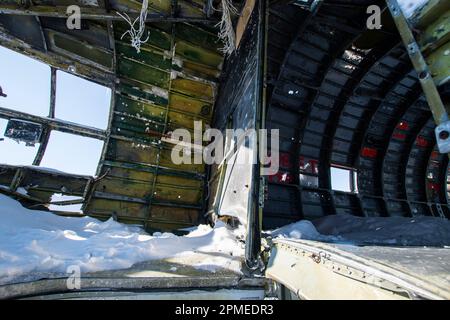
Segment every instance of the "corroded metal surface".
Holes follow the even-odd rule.
[[[55,171],[33,166],[20,166],[0,165],[0,193],[4,193],[22,201],[25,205],[31,205],[35,209],[45,209],[44,205],[50,202],[52,195],[61,193],[83,198],[88,191],[93,178],[88,176],[78,175]],[[28,193],[19,192],[18,188],[25,188]]]
[[[98,6],[85,6],[80,2],[82,17],[81,30],[70,30],[66,28],[65,1],[47,1],[29,6],[18,5],[15,1],[0,1],[0,44],[9,48],[36,58],[54,67],[110,87],[112,91],[111,109],[108,129],[96,138],[106,141],[97,172],[98,179],[93,179],[85,196],[84,213],[105,219],[117,214],[119,221],[144,224],[147,228],[171,230],[196,224],[202,218],[205,168],[202,164],[174,165],[170,157],[173,146],[160,139],[179,127],[193,132],[194,120],[203,121],[203,125],[209,124],[211,120],[223,58],[213,24],[207,21],[203,25],[196,22],[208,19],[203,9],[204,1],[176,1],[176,8],[171,1],[150,1],[147,29],[150,35],[149,41],[142,46],[139,54],[129,45],[129,36],[121,37],[128,27],[115,12],[127,13],[134,18],[142,7],[140,1],[122,0],[100,1]],[[56,120],[36,119],[51,130]],[[215,14],[209,21],[217,19]]]
[[[149,25],[150,39],[148,43],[143,45],[139,54],[125,41],[120,41],[120,37],[124,30],[121,25],[115,25],[117,65],[117,78],[115,86],[109,136],[98,174],[108,173],[101,183],[95,185],[92,195],[85,207],[85,212],[91,215],[105,218],[116,212],[120,220],[130,222],[142,222],[153,228],[172,229],[197,223],[202,207],[203,186],[205,169],[204,165],[194,164],[175,165],[170,158],[173,145],[161,141],[162,136],[178,128],[184,128],[193,131],[194,121],[201,121],[205,124],[210,123],[217,87],[217,78],[220,73],[222,58],[218,51],[218,44],[214,45],[215,34],[195,26],[186,24]]]

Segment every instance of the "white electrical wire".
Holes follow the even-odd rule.
[[[222,17],[220,22],[215,26],[218,26],[220,30],[218,36],[221,41],[225,44],[222,50],[225,54],[230,54],[235,50],[236,44],[236,37],[232,22],[232,15],[237,14],[237,10],[234,6],[231,0],[221,0],[221,5]],[[130,25],[131,29],[122,34],[121,39],[127,34],[129,34],[131,39],[131,44],[137,51],[139,54],[141,45],[149,40],[149,32],[147,35],[147,39],[141,40],[145,30],[145,22],[148,11],[148,0],[143,0],[141,11],[139,16],[132,22],[127,13],[122,14],[118,12],[116,13],[120,16]],[[139,28],[135,29],[135,25],[139,20]]]
[[[126,12],[122,14],[118,12],[116,13],[120,16],[130,25],[131,29],[123,33],[120,39],[122,39],[127,34],[129,34],[131,39],[131,45],[136,49],[139,54],[141,45],[149,40],[149,32],[147,32],[147,37],[145,40],[141,40],[145,30],[145,22],[147,17],[148,9],[148,0],[143,0],[141,11],[139,16],[132,22],[130,18]],[[139,20],[139,28],[136,30],[135,25]]]
[[[230,54],[234,51],[236,46],[235,39],[236,36],[233,27],[231,18],[232,14],[237,14],[237,10],[234,6],[231,0],[222,0],[221,5],[222,16],[221,21],[217,25],[220,29],[218,36],[224,44],[222,51],[226,54]]]

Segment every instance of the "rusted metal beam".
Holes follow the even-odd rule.
[[[49,139],[51,130],[46,126],[43,131],[41,139],[39,148],[33,161],[33,165],[39,166],[41,162],[48,144]],[[51,74],[50,95],[49,118],[54,118],[55,116],[56,89],[56,74],[57,70],[51,66]]]
[[[64,206],[67,205],[82,204],[84,201],[84,199],[82,198],[79,199],[67,200],[56,201],[47,203],[50,205]]]
[[[19,187],[25,176],[25,170],[18,168],[16,171],[14,176],[11,182],[9,187],[10,191],[15,192],[16,192]]]
[[[16,191],[12,191],[12,190],[5,186],[0,185],[0,194],[6,194],[6,195],[21,199],[38,203],[43,201],[41,199],[20,193]]]
[[[42,117],[1,107],[0,108],[0,117],[8,119],[19,119],[41,124],[48,126],[50,129],[59,131],[78,135],[101,140],[105,140],[106,136],[106,131],[92,127],[85,126],[78,124],[58,119],[54,119],[46,117]]]
[[[39,148],[33,161],[33,165],[35,166],[39,166],[43,158],[46,148],[48,144],[49,139],[51,130],[46,127],[44,127],[42,132],[41,139],[40,143]]]
[[[45,35],[43,31],[41,19],[40,17],[36,16],[35,18],[38,23],[39,27],[39,29],[42,39],[42,44],[45,51],[46,53],[48,50],[48,48],[46,39]]]
[[[110,49],[113,53],[113,60],[112,69],[115,73],[116,67],[116,59],[114,31],[113,22],[111,19],[107,19],[106,23],[107,27],[108,40],[109,42]],[[109,0],[98,0],[99,5],[103,7],[107,13],[111,12],[111,6],[109,2]]]
[[[33,6],[28,9],[16,4],[0,4],[0,14],[22,15],[29,16],[60,18],[67,18],[71,16],[72,12],[67,13],[67,6],[45,6],[43,5]],[[82,19],[93,20],[102,20],[121,21],[124,19],[119,16],[115,10],[108,11],[102,8],[88,7],[80,7],[80,10]],[[174,17],[174,16],[156,13],[147,14],[146,22],[150,23],[155,22],[178,22],[214,24],[218,22],[217,20],[205,18],[183,17]],[[131,13],[130,11],[126,13]]]
[[[56,88],[57,74],[57,70],[53,67],[51,67],[51,78],[50,97],[49,117],[50,118],[55,118],[56,96]]]

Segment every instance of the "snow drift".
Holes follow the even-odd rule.
[[[370,245],[417,246],[450,246],[450,221],[446,219],[422,216],[413,218],[399,217],[360,217],[344,214],[340,215],[332,215],[311,221],[304,220],[291,224],[287,225],[275,230],[270,233],[273,237],[279,237],[320,241]]]
[[[219,221],[214,228],[204,225],[198,226],[186,236],[179,236],[169,233],[156,233],[149,235],[140,228],[121,224],[111,219],[105,222],[89,217],[61,217],[49,212],[29,210],[13,199],[0,194],[0,284],[21,279],[35,278],[33,274],[48,272],[65,273],[69,265],[78,265],[83,272],[128,268],[138,262],[199,253],[223,253],[211,257],[194,267],[211,271],[222,268],[240,272],[236,257],[241,257],[244,251],[242,243],[238,240],[241,230],[231,230],[224,224]]]

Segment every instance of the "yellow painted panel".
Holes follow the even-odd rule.
[[[99,212],[105,215],[109,213],[110,217],[114,211],[118,217],[125,216],[123,217],[139,218],[143,219],[145,217],[147,210],[147,206],[137,203],[128,202],[106,199],[92,199],[88,207],[87,213],[93,212],[91,213]]]
[[[178,208],[153,205],[151,208],[151,219],[161,219],[168,220],[172,219],[173,222],[182,222],[187,223],[196,224],[199,216],[199,211],[194,209]]]
[[[153,194],[154,199],[163,200],[163,201],[184,203],[191,204],[199,204],[203,193],[201,189],[193,189],[177,188],[176,186],[162,185],[156,185],[155,190]]]
[[[214,101],[214,93],[215,93],[213,85],[209,84],[182,78],[177,78],[172,80],[171,90],[179,92],[195,98],[196,98],[212,102]]]
[[[203,117],[210,117],[212,113],[212,105],[203,101],[197,100],[180,94],[174,93],[170,93],[170,108],[195,114],[200,115]]]
[[[223,61],[223,57],[219,54],[194,45],[185,41],[180,40],[176,42],[176,46],[175,51],[177,55],[179,55],[188,60],[194,62],[215,68],[220,70],[222,66]]]
[[[161,166],[172,168],[183,171],[187,171],[199,173],[203,173],[205,170],[205,165],[203,164],[195,164],[194,165],[193,160],[191,164],[174,164],[171,158],[171,156],[172,150],[164,150],[161,154],[160,162]]]
[[[108,175],[109,176],[118,177],[126,179],[129,179],[137,181],[153,181],[153,174],[149,172],[127,169],[116,167],[109,167],[111,170]]]
[[[149,8],[148,12],[150,13],[154,13],[163,12],[169,14],[171,11],[171,1],[163,0],[149,0],[148,2]],[[128,0],[116,0],[116,2],[120,6],[124,6],[137,11],[140,11],[142,6],[142,1]]]
[[[201,118],[197,116],[190,115],[175,111],[169,111],[168,118],[168,125],[171,129],[171,130],[179,128],[184,128],[192,130],[194,129],[194,121],[202,121],[203,123],[203,129],[204,131],[204,127],[208,122]]]
[[[195,17],[199,18],[204,17],[204,14],[201,8],[195,7],[193,6],[188,2],[181,0],[178,1],[178,2],[180,10],[180,15],[184,16]],[[205,4],[199,2],[198,0],[192,0],[192,2],[196,2],[198,5],[202,6]],[[171,1],[165,0],[169,3]]]
[[[148,181],[147,183],[142,182],[138,182],[131,180],[112,178],[107,176],[98,183],[96,187],[97,191],[109,193],[126,196],[139,198],[143,199],[151,195],[152,189],[152,181]]]
[[[157,162],[157,156],[158,150],[154,147],[149,146],[138,143],[126,141],[119,140],[115,140],[115,153],[114,160],[129,162],[156,164]]]
[[[189,74],[206,78],[210,77],[216,79],[220,76],[221,71],[216,68],[207,67],[207,66],[189,61],[185,60],[183,63],[183,72]]]
[[[203,181],[181,177],[168,175],[158,174],[157,179],[157,183],[162,184],[169,184],[181,186],[188,188],[202,188],[203,184]]]

